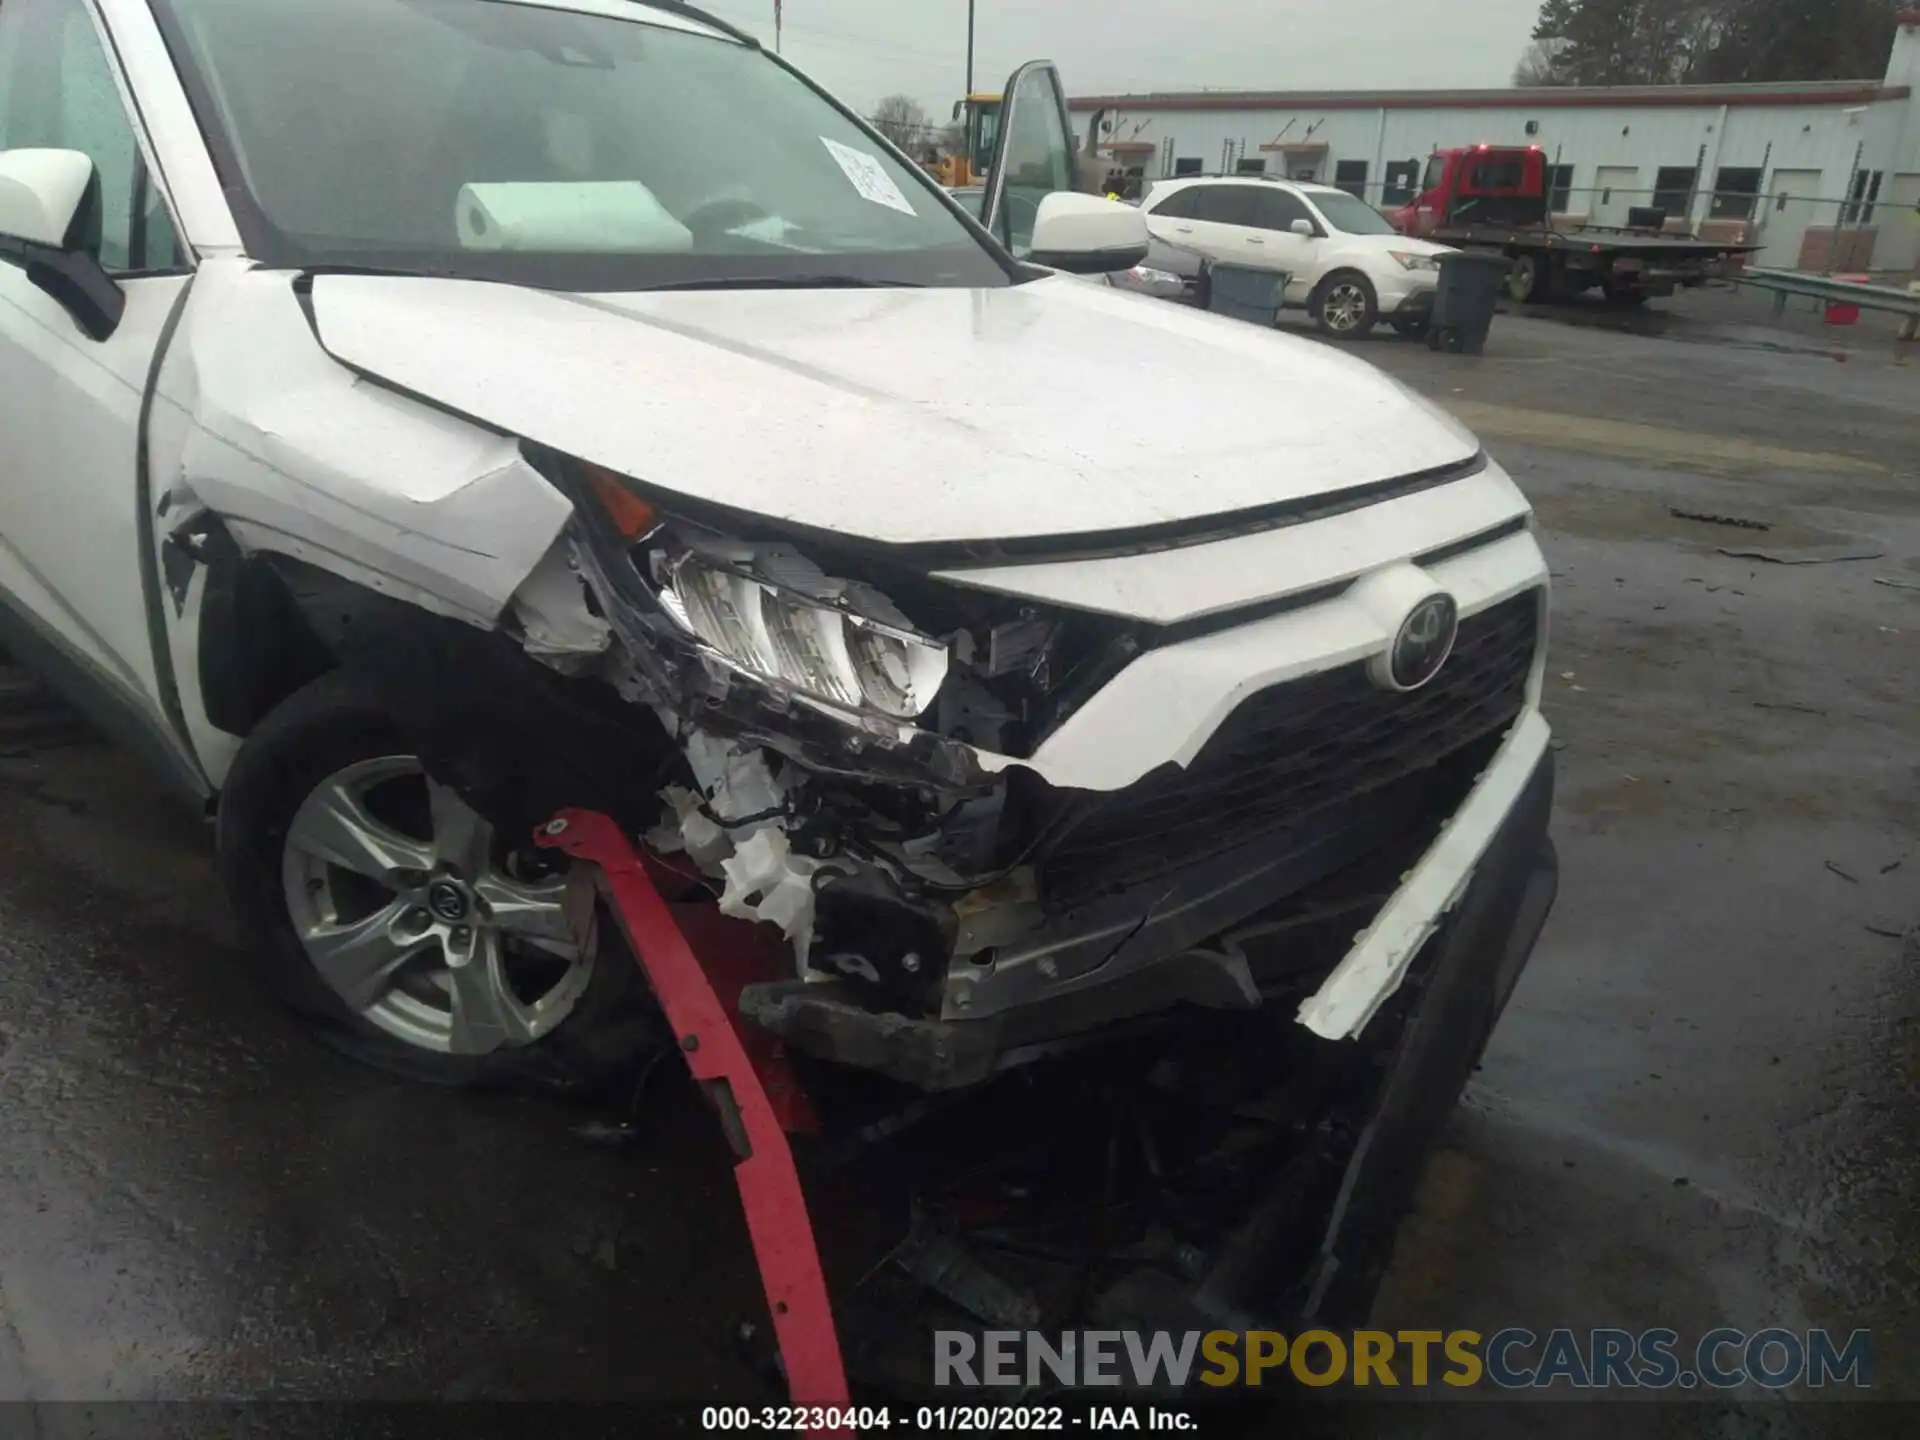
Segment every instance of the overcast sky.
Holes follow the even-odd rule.
[[[1539,10],[1539,0],[1465,0],[1461,3],[1408,4],[1403,0],[1065,0],[977,0],[976,88],[997,91],[1017,63],[1040,56],[1057,62],[1070,93],[1199,88],[1302,88],[1465,87],[1507,84]],[[937,119],[944,119],[964,86],[967,0],[784,0],[784,54],[845,100],[865,110],[883,95],[902,91],[919,99]],[[695,0],[705,8],[771,43],[773,0]]]

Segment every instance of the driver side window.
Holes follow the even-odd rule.
[[[104,270],[121,273],[176,266],[181,252],[165,210],[151,184],[102,42],[82,0],[0,0],[0,148],[57,148],[84,152],[94,163],[98,187],[93,249]]]

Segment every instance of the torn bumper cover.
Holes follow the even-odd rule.
[[[536,449],[533,462],[576,502],[566,562],[600,626],[568,622],[550,566],[536,573],[514,606],[526,653],[549,667],[597,677],[657,722],[650,751],[665,753],[650,846],[686,856],[707,879],[723,914],[776,925],[794,949],[794,978],[748,989],[741,1013],[797,1050],[934,1090],[972,1085],[1007,1067],[1195,1007],[1224,1011],[1283,1005],[1323,1039],[1358,1035],[1461,896],[1548,747],[1535,702],[1545,620],[1542,562],[1531,535],[1509,523],[1420,567],[1402,561],[1267,616],[1159,626],[996,594],[816,536],[802,549],[737,517],[688,516],[621,478]],[[1379,669],[1413,596],[1456,596],[1461,616],[1444,663],[1414,688],[1383,682]],[[1143,723],[1142,691],[1163,697]]]
[[[1379,838],[1382,844],[1316,883],[1288,885],[1340,857],[1340,852],[1312,846],[1244,873],[1251,883],[1288,898],[1218,936],[1213,945],[1180,944],[1178,913],[1133,937],[1148,961],[1120,968],[1085,988],[1015,1006],[979,1020],[923,1018],[876,1010],[858,988],[840,983],[781,982],[750,986],[741,994],[741,1014],[802,1051],[881,1072],[930,1091],[967,1086],[1077,1037],[1092,1038],[1185,1004],[1236,1009],[1277,1002],[1323,978],[1297,1005],[1300,1023],[1326,1039],[1355,1037],[1429,947],[1442,944],[1454,965],[1482,971],[1478,984],[1494,997],[1477,1052],[1525,964],[1557,889],[1557,867],[1546,831],[1554,769],[1544,723],[1530,715],[1507,737],[1473,790],[1417,861],[1423,831],[1391,832],[1394,819],[1410,820],[1409,795],[1375,808],[1377,829],[1345,832]],[[1412,861],[1398,888],[1380,905],[1380,881]],[[1380,906],[1356,939],[1354,926],[1372,905]],[[1203,884],[1208,870],[1198,866],[1190,877]],[[1527,891],[1524,906],[1514,898],[1516,883]]]

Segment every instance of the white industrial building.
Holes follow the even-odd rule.
[[[1920,263],[1920,9],[1898,14],[1886,76],[1880,80],[1741,85],[1367,92],[1190,92],[1076,97],[1071,103],[1082,133],[1093,122],[1103,155],[1145,180],[1195,173],[1266,173],[1339,185],[1377,205],[1394,206],[1411,199],[1427,156],[1436,148],[1486,143],[1539,145],[1552,167],[1553,209],[1569,223],[1625,224],[1630,206],[1658,205],[1669,213],[1669,227],[1763,243],[1759,263],[1792,267],[1908,271]]]

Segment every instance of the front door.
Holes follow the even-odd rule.
[[[1591,211],[1592,223],[1599,226],[1626,227],[1631,208],[1651,204],[1651,192],[1637,191],[1639,170],[1630,166],[1601,166],[1596,169],[1595,189]]]
[[[1268,186],[1256,193],[1254,216],[1261,240],[1259,263],[1288,272],[1290,279],[1285,293],[1288,303],[1303,304],[1321,277],[1326,240],[1320,226],[1305,204],[1293,192]],[[1303,236],[1293,229],[1295,221],[1305,221],[1315,233]]]
[[[1761,223],[1757,237],[1764,248],[1754,263],[1773,267],[1798,268],[1805,234],[1809,226],[1832,226],[1840,208],[1833,203],[1819,204],[1823,172],[1816,170],[1777,170],[1763,180],[1763,193],[1757,202],[1756,219]]]
[[[982,209],[982,221],[1016,257],[1025,258],[1032,252],[1031,239],[1040,203],[1050,192],[1078,190],[1077,159],[1064,88],[1051,62],[1033,60],[1017,69],[1007,83],[1001,126]]]
[[[168,722],[148,602],[151,552],[144,547],[139,475],[142,405],[156,348],[188,280],[168,216],[155,197],[104,43],[84,0],[0,0],[0,149],[50,148],[80,151],[94,162],[97,184],[90,249],[121,287],[126,306],[117,326],[105,339],[91,339],[62,304],[29,280],[23,253],[0,242],[0,611],[14,645],[101,722],[151,747],[156,738],[183,778],[193,781],[193,766]],[[147,732],[128,734],[127,721]]]

